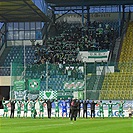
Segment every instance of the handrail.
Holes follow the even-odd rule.
[[[124,29],[122,30],[120,43],[120,47],[118,52],[117,63],[119,61],[121,49],[122,47],[124,36],[126,33],[128,26],[129,22],[126,22]]]
[[[6,42],[5,38],[6,34],[5,31],[6,33],[5,28],[5,24],[3,24],[0,30],[0,52],[1,50],[5,44],[5,40]]]
[[[8,67],[0,66],[0,70],[2,67],[2,69],[9,68],[11,67]]]

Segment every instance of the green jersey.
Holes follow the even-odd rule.
[[[40,111],[40,112],[44,112],[44,101],[39,101]]]
[[[117,103],[119,107],[119,112],[123,111],[123,106],[125,102],[126,101],[118,103]]]
[[[112,112],[112,108],[114,104],[115,105],[117,104],[109,103],[105,105],[108,105],[108,111],[111,112]]]
[[[4,112],[8,112],[8,106],[7,106],[9,102],[5,102],[5,100],[2,100],[2,104],[4,109]]]
[[[31,112],[34,112],[35,108],[35,106],[36,102],[32,101],[30,102]]]
[[[29,102],[28,101],[24,101],[23,105],[24,103],[24,111],[25,113],[28,112],[28,104]]]
[[[22,102],[18,101],[17,102],[17,112],[20,113],[21,112],[21,108]]]
[[[59,102],[55,102],[55,112],[59,112]]]
[[[103,106],[107,103],[100,103],[98,104],[99,106],[99,111],[102,112],[103,112]]]

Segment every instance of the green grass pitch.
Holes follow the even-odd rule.
[[[0,118],[0,133],[133,133],[133,119],[123,118],[125,119],[119,118],[109,118],[101,119],[97,118],[93,119],[82,119],[84,118],[78,119],[77,117],[77,121],[75,121],[71,122],[70,119],[66,118],[62,119],[62,118],[56,119],[52,118],[50,119],[46,118],[42,119],[35,118],[37,119],[25,118],[16,118],[12,119],[8,118]]]

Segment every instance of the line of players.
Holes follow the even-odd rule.
[[[90,102],[89,100],[79,100],[75,99],[61,100],[44,100],[40,99],[34,100],[24,100],[20,101],[14,100],[10,100],[7,102],[5,102],[4,97],[2,101],[2,102],[4,110],[3,117],[8,117],[8,106],[10,103],[11,109],[11,113],[10,118],[15,116],[14,115],[15,104],[17,104],[17,117],[20,117],[21,115],[21,110],[22,106],[24,108],[24,112],[23,117],[27,117],[28,109],[28,104],[30,105],[31,117],[34,118],[36,117],[37,113],[35,106],[38,101],[39,105],[39,118],[44,118],[44,104],[47,104],[47,108],[48,118],[51,118],[51,114],[52,104],[53,102],[55,106],[55,117],[58,117],[59,119],[59,109],[61,106],[62,110],[62,117],[63,119],[65,113],[67,118],[68,116],[68,110],[67,112],[68,105],[68,103],[70,108],[69,113],[69,118],[70,116],[72,121],[72,116],[76,121],[76,117],[80,117],[81,102],[83,105],[83,117],[84,119],[86,113],[86,119],[87,117],[87,108],[88,104],[90,104],[91,114],[91,118],[95,117],[95,105],[97,104],[99,107],[100,118],[104,118],[104,112],[103,108],[105,104],[106,105],[108,106],[108,117],[113,117],[113,110],[112,112],[113,105],[119,105],[118,114],[119,118],[121,115],[124,119],[123,108],[123,106],[125,102],[126,101],[121,101],[116,103],[112,103],[112,101],[107,102],[109,103],[104,103],[101,101],[93,102],[95,101]],[[14,106],[12,106],[12,103],[14,103]]]

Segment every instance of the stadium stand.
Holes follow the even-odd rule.
[[[113,99],[118,99],[116,98],[125,99],[132,99],[131,94],[132,96],[132,91],[131,93],[132,87],[132,54],[132,47],[133,49],[132,43],[133,39],[132,38],[133,31],[132,30],[133,24],[131,21],[128,26],[128,28],[125,36],[123,42],[121,50],[120,55],[118,66],[120,72],[110,73],[106,75],[103,83],[102,90],[105,91],[101,93],[101,99],[108,99],[106,98]],[[114,95],[113,93],[114,91]]]
[[[45,41],[44,45],[37,44],[32,46],[25,46],[25,51],[23,46],[15,46],[11,47],[4,61],[2,66],[6,67],[10,67],[11,62],[16,62],[16,63],[21,61],[22,65],[24,62],[24,55],[25,57],[25,61],[27,68],[26,67],[25,77],[26,79],[33,78],[33,79],[42,78],[41,83],[41,90],[45,90],[49,89],[56,90],[61,91],[59,90],[64,90],[64,83],[76,80],[82,80],[84,77],[84,73],[76,67],[73,67],[76,69],[71,69],[71,75],[68,75],[68,70],[64,69],[66,65],[71,66],[80,66],[77,64],[81,64],[82,67],[83,65],[81,62],[77,60],[77,55],[79,51],[87,51],[85,50],[92,51],[109,50],[111,49],[112,41],[117,30],[118,29],[113,29],[115,28],[117,23],[115,22],[98,22],[94,21],[92,24],[91,21],[88,28],[88,26],[82,27],[81,24],[73,23],[68,23],[64,22],[55,24],[57,25],[58,32],[56,37],[51,37],[49,36],[47,40]],[[92,84],[88,86],[89,90],[93,90],[94,85],[97,79],[97,78],[94,74],[90,79],[87,84],[91,81]],[[2,71],[1,75],[10,75],[10,69],[2,69]],[[49,63],[48,70],[49,76],[48,81],[46,81],[46,65],[47,61]],[[18,75],[18,77],[21,72],[21,68],[17,68],[16,73],[14,73],[14,75]],[[89,94],[89,97],[95,98],[94,94]],[[46,87],[47,83],[46,82],[48,82],[48,86]],[[77,72],[77,76],[75,78],[75,76]]]
[[[93,19],[93,21],[82,23],[73,21],[73,23],[66,21],[59,20],[54,23],[51,22],[49,25],[54,28],[54,30],[48,31],[45,40],[43,37],[43,42],[38,44],[37,39],[34,45],[29,44],[21,45],[7,46],[4,51],[0,59],[0,76],[15,76],[25,80],[32,79],[41,79],[40,85],[42,90],[50,90],[65,91],[63,84],[76,81],[81,80],[86,82],[87,97],[91,99],[131,99],[132,77],[132,67],[133,69],[132,60],[132,37],[133,33],[132,31],[133,23],[130,22],[122,44],[118,66],[119,72],[109,73],[104,73],[104,70],[102,70],[102,75],[97,75],[96,69],[97,65],[104,66],[105,64],[95,62],[91,63],[87,63],[77,59],[78,51],[98,51],[107,50],[111,53],[114,48],[114,42],[118,35],[120,31],[120,20],[114,20],[99,21]],[[37,27],[37,23],[29,23],[32,29],[25,29],[24,34],[28,36],[28,31],[31,33],[29,36],[35,36],[35,40],[37,35],[38,30],[34,28]],[[21,30],[8,31],[13,33],[18,32],[18,35],[14,35],[15,37],[22,33],[22,21],[18,24],[20,29]],[[49,19],[39,10],[38,12],[48,21]],[[16,28],[14,23],[12,23],[13,27]],[[38,18],[40,22],[43,19]],[[12,42],[16,38],[11,39]],[[24,22],[26,26],[26,19]],[[33,35],[32,31],[34,31],[34,35]],[[27,7],[29,11],[29,7]],[[22,37],[18,38],[18,40]]]

